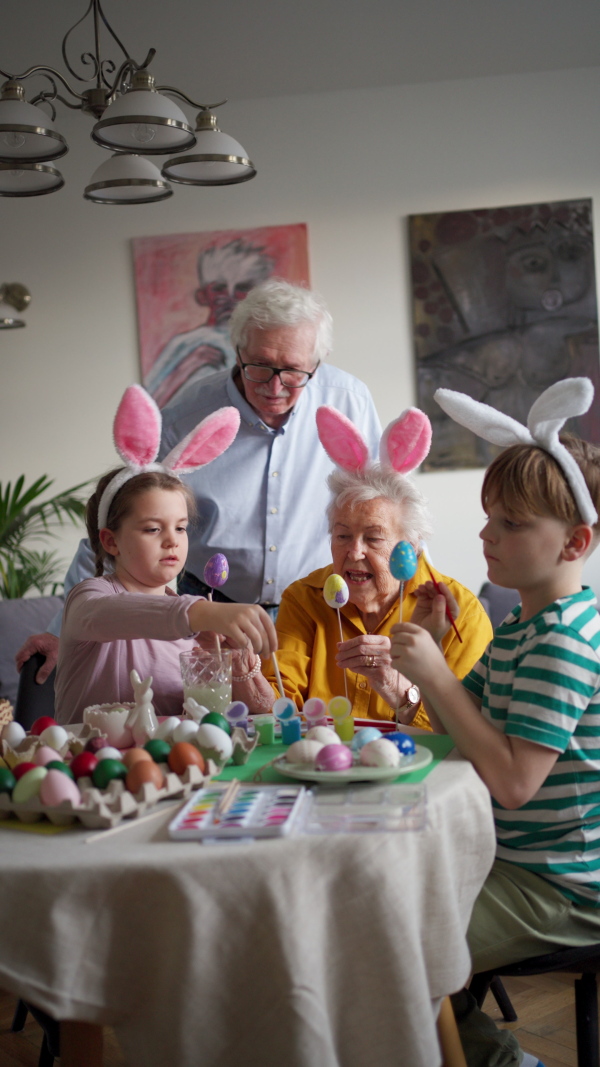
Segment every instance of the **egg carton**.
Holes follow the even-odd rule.
[[[82,803],[76,807],[69,800],[56,807],[45,806],[37,796],[22,804],[14,805],[8,794],[0,793],[0,821],[15,815],[22,823],[34,823],[45,817],[54,825],[63,826],[79,822],[88,828],[101,829],[114,827],[124,819],[136,819],[164,799],[185,798],[194,790],[207,783],[218,770],[215,764],[209,760],[206,775],[195,765],[188,766],[182,776],[170,772],[166,773],[164,786],[158,790],[152,783],[144,783],[135,796],[127,790],[122,780],[112,780],[105,791],[94,788],[91,778],[80,778],[78,784],[82,793]]]
[[[14,749],[4,740],[0,741],[0,753],[6,764],[11,770],[19,762],[26,761],[35,762],[35,753],[43,744],[39,736],[27,734]],[[57,759],[64,759],[69,753],[72,758],[84,751],[87,742],[92,738],[104,736],[98,728],[85,724],[75,733],[65,728],[67,732],[67,740],[61,748],[57,750]]]

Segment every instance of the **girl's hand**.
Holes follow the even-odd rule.
[[[241,649],[251,648],[254,652],[268,658],[277,648],[277,634],[273,623],[267,612],[258,605],[212,602],[199,599],[188,611],[190,626],[194,632],[211,630],[227,638],[231,647]]]
[[[416,589],[417,604],[414,610],[410,621],[428,631],[435,641],[439,643],[451,627],[446,611],[447,606],[454,620],[459,614],[458,604],[446,584],[442,582],[438,583],[439,593],[436,589],[432,581],[427,581]]]
[[[390,639],[385,636],[364,634],[337,644],[336,664],[341,668],[350,670],[367,678],[371,687],[382,697],[389,706],[396,707],[403,702],[404,695],[412,683],[395,669],[392,664],[390,650]]]
[[[427,631],[412,622],[394,624],[392,628],[391,651],[391,663],[395,669],[404,673],[425,692],[427,691],[427,681],[442,671],[449,671],[443,653]]]

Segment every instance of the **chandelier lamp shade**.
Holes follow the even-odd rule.
[[[124,205],[155,202],[169,198],[173,192],[170,182],[188,185],[226,185],[248,181],[257,173],[242,145],[219,129],[212,110],[227,101],[211,105],[199,103],[172,85],[157,86],[147,68],[156,53],[152,48],[141,65],[127,51],[108,22],[100,0],[90,0],[85,13],[63,38],[62,54],[70,75],[87,86],[79,93],[55,67],[34,65],[21,74],[9,73],[0,67],[0,76],[6,79],[0,89],[0,196],[23,197],[48,194],[62,188],[65,181],[53,162],[68,153],[67,141],[56,126],[56,101],[96,119],[90,132],[93,142],[113,153],[93,174],[83,194],[89,202]],[[94,50],[81,54],[81,65],[93,68],[92,78],[79,75],[71,64],[67,49],[72,32],[90,15],[94,26]],[[100,55],[100,28],[110,35],[124,57],[118,69],[114,61]],[[44,79],[43,84],[28,101],[25,94],[31,79]],[[196,109],[195,127],[173,97]],[[144,157],[171,156],[162,166]]]

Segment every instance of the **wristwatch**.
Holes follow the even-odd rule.
[[[400,711],[409,710],[417,706],[421,700],[420,690],[416,685],[411,684],[405,694],[405,698],[403,703],[396,708],[396,723],[398,723],[398,716]]]

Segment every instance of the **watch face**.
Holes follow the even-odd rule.
[[[408,690],[407,695],[407,702],[411,704],[420,703],[420,692],[419,688],[415,685],[411,685]]]

